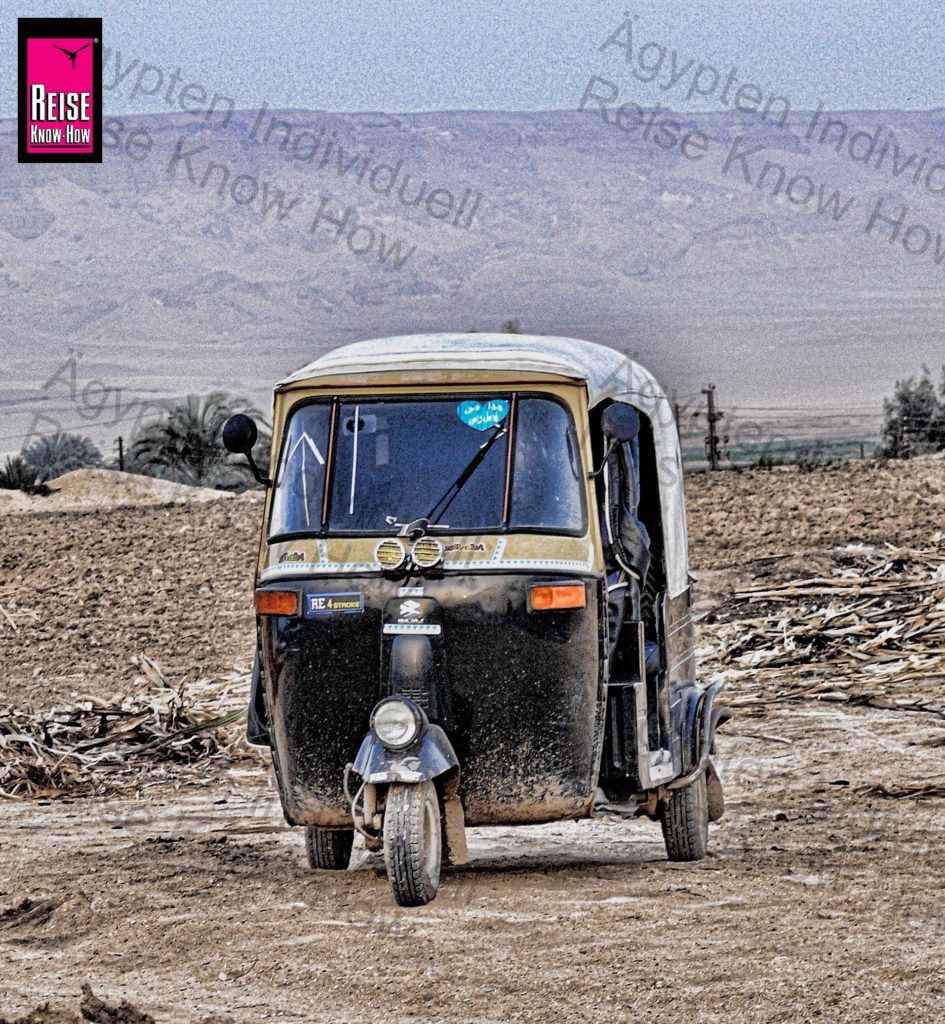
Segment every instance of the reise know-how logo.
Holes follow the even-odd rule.
[[[98,18],[19,18],[18,26],[18,162],[102,162],[102,20]]]

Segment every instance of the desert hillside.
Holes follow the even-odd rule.
[[[222,387],[267,403],[272,384],[327,349],[357,338],[430,330],[495,330],[508,317],[518,318],[523,330],[577,336],[614,345],[639,358],[686,404],[714,381],[726,409],[792,406],[877,413],[895,379],[941,363],[941,310],[945,287],[937,238],[944,229],[940,201],[907,173],[899,177],[806,137],[809,114],[798,111],[781,127],[748,114],[677,114],[687,130],[703,132],[710,150],[699,162],[625,132],[590,110],[527,113],[449,112],[404,115],[271,111],[303,146],[283,145],[287,130],[253,131],[254,111],[237,112],[227,124],[183,114],[125,117],[109,139],[102,165],[25,167],[15,163],[14,122],[0,122],[0,348],[6,354],[0,392],[0,451],[16,449],[37,411],[112,444],[138,415],[127,403]],[[941,154],[945,140],[942,111],[841,112],[850,134],[884,126],[904,154]],[[319,131],[334,143],[328,161],[300,159]],[[79,360],[75,383],[52,380],[73,351]],[[901,229],[870,220],[878,202],[893,220],[907,208]],[[725,163],[735,145],[754,148],[751,160]],[[449,196],[455,210],[468,197],[461,216],[442,217]],[[765,161],[785,169],[772,171],[758,185]],[[817,197],[799,204],[808,180]],[[829,212],[836,192],[842,217]],[[803,178],[789,199],[788,183]]]

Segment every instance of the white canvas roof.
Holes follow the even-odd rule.
[[[673,597],[688,587],[688,559],[681,457],[673,410],[657,380],[642,366],[614,349],[578,339],[526,335],[473,333],[465,334],[446,333],[382,338],[350,344],[328,352],[281,382],[284,386],[329,376],[351,377],[353,383],[367,383],[371,373],[428,369],[489,369],[545,372],[586,383],[591,408],[606,400],[626,401],[647,417],[652,427],[659,469],[668,590]]]

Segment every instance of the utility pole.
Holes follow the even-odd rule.
[[[118,436],[118,467],[120,472],[124,472],[125,467],[124,458],[123,436]]]
[[[708,435],[705,440],[707,459],[711,470],[718,470],[721,459],[719,437],[716,426],[717,422],[723,418],[724,413],[716,411],[715,400],[715,384],[710,384],[701,393],[707,397],[707,409]]]
[[[680,416],[681,418],[680,407],[677,398],[677,393],[675,388],[672,393],[672,400],[673,410],[677,434],[680,434]]]

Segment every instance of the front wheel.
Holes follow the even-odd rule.
[[[353,830],[336,830],[314,827],[305,827],[305,843],[309,867],[314,869],[345,870],[348,866],[352,849],[354,835]]]
[[[661,804],[660,815],[662,831],[669,860],[680,862],[701,860],[707,855],[709,814],[706,776],[704,772],[689,785],[672,791],[668,799]]]
[[[390,786],[387,794],[383,833],[385,863],[396,901],[400,906],[421,906],[433,900],[437,894],[442,862],[442,841],[440,807],[435,785],[430,781],[419,784]]]

